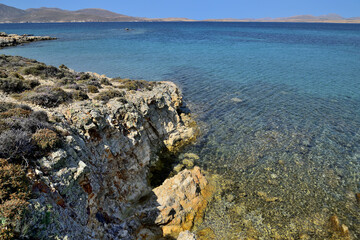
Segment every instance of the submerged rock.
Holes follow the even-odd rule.
[[[181,232],[178,237],[177,240],[196,240],[196,238],[195,234],[191,233],[191,232],[187,230],[182,232]]]

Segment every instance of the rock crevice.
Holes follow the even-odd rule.
[[[205,199],[196,188],[203,188],[208,184],[198,168],[181,172],[174,180],[178,185],[176,189],[169,189],[170,179],[152,192],[148,179],[150,165],[158,159],[160,150],[174,151],[193,140],[196,134],[195,124],[187,114],[178,112],[182,104],[181,94],[176,85],[170,82],[163,82],[158,84],[150,91],[127,92],[123,98],[114,98],[105,103],[91,100],[62,105],[49,112],[50,117],[56,115],[55,127],[64,134],[65,141],[62,147],[39,160],[39,165],[33,174],[34,189],[37,197],[30,200],[28,212],[21,229],[22,235],[39,238],[70,239],[135,239],[145,232],[145,236],[159,237],[163,235],[175,236],[182,230],[190,230],[191,224],[185,227],[186,222],[193,222],[197,212],[203,211]],[[173,193],[172,201],[163,199]],[[150,215],[151,222],[145,220],[144,215]],[[144,198],[148,199],[145,206],[142,202]],[[168,222],[170,227],[162,226]],[[173,215],[165,213],[173,211]]]

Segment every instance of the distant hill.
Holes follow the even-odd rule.
[[[7,6],[3,4],[0,4],[0,19],[3,19],[17,17],[22,15],[26,13],[24,10],[18,9],[13,7]]]
[[[0,23],[14,23],[37,22],[146,22],[150,21],[155,22],[186,22],[197,21],[186,18],[152,18],[134,17],[121,14],[102,9],[92,8],[73,11],[65,10],[57,8],[32,8],[24,10],[12,7],[0,3]],[[220,22],[322,22],[345,23],[360,23],[360,17],[344,18],[342,16],[335,14],[329,14],[318,16],[307,15],[303,15],[281,18],[241,19],[226,18],[222,19],[207,19],[201,21]]]
[[[16,23],[20,22],[107,22],[111,21],[120,22],[148,21],[146,18],[141,18],[128,16],[124,15],[101,9],[84,9],[76,11],[72,11],[64,10],[57,8],[32,8],[24,10],[14,8],[0,3],[0,22]]]
[[[203,21],[220,22],[293,22],[326,23],[360,23],[360,17],[345,18],[337,14],[329,14],[325,15],[318,16],[308,15],[301,15],[288,17],[280,18],[270,18],[250,19],[248,18],[246,19],[209,19]]]

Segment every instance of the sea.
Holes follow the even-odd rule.
[[[78,23],[0,24],[0,30],[9,33],[57,36],[55,41],[38,42],[0,50],[0,54],[19,55],[57,66],[63,64],[77,71],[89,71],[113,77],[159,81],[173,81],[181,88],[186,102],[201,129],[201,134],[196,143],[183,151],[199,154],[200,158],[196,163],[215,178],[220,186],[213,200],[209,203],[202,223],[197,223],[195,230],[206,239],[360,239],[360,197],[356,197],[360,190],[360,24],[300,23],[228,23],[193,22],[150,23],[135,22],[131,23]],[[334,226],[334,215],[338,217],[341,227]],[[346,227],[351,234],[347,236]]]

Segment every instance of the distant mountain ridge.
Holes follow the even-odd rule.
[[[107,10],[101,9],[83,9],[75,11],[64,10],[57,8],[32,8],[24,10],[14,8],[0,3],[0,22],[13,23],[36,22],[108,22],[112,21],[117,22],[126,22],[147,21],[147,18],[141,18],[128,16],[112,12]]]
[[[23,23],[30,22],[34,23],[39,22],[150,22],[184,22],[199,21],[186,18],[177,18],[173,17],[165,18],[149,18],[128,16],[102,9],[94,8],[83,9],[75,11],[64,10],[57,8],[48,8],[44,7],[40,8],[32,8],[24,10],[1,4],[0,5],[0,23]],[[350,23],[360,23],[360,17],[345,18],[337,14],[330,14],[318,16],[308,15],[303,15],[281,18],[241,19],[228,18],[220,19],[210,19],[202,20],[200,21],[221,22],[317,22]]]

